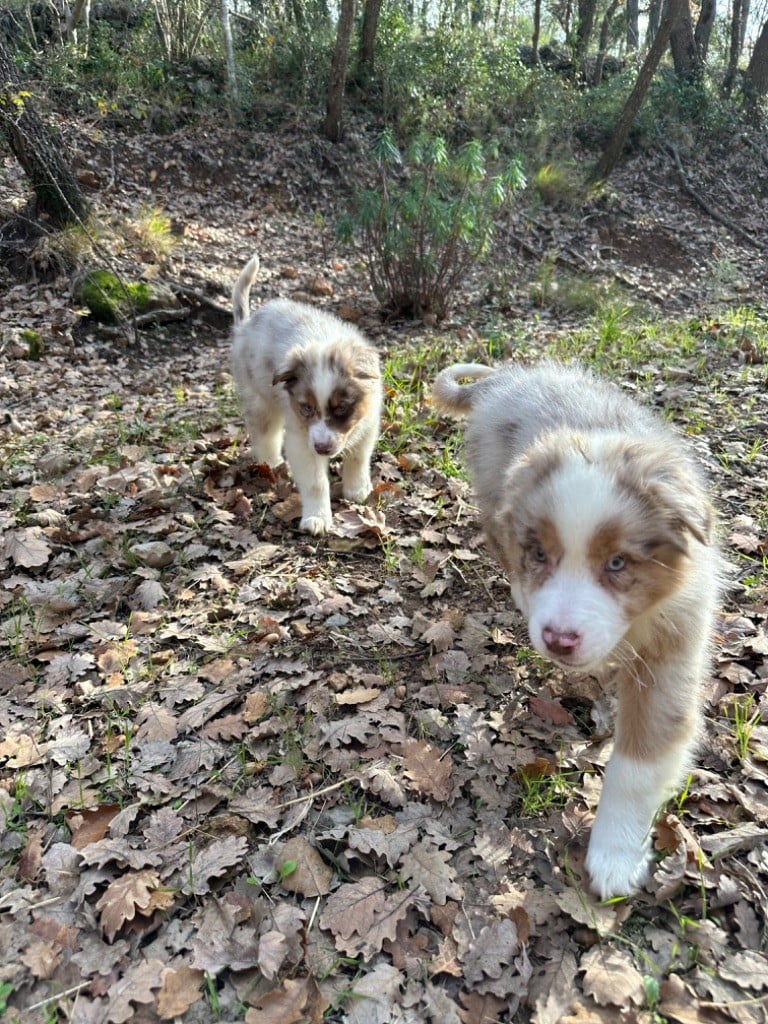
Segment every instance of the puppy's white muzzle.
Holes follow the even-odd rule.
[[[310,443],[316,453],[322,456],[331,457],[337,454],[342,447],[341,440],[336,432],[331,430],[323,420],[311,424],[309,431],[309,437]]]
[[[602,663],[623,637],[628,625],[616,597],[597,584],[587,573],[561,571],[555,573],[541,588],[529,594],[529,631],[533,645],[541,654],[564,667],[588,670]]]

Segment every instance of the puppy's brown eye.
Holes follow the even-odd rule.
[[[534,560],[539,563],[544,563],[548,561],[547,553],[540,544],[534,544],[531,549],[531,553]]]
[[[605,567],[608,572],[613,573],[620,573],[626,566],[626,558],[622,555],[616,554],[607,562]]]

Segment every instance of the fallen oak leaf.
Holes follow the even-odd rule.
[[[146,869],[129,873],[118,878],[109,885],[96,904],[96,909],[101,911],[100,923],[107,939],[110,943],[126,922],[133,920],[137,912],[142,913],[150,908],[152,901],[152,893],[160,884],[159,876],[154,870]]]
[[[505,919],[484,927],[475,938],[470,948],[461,958],[465,964],[464,977],[473,987],[479,985],[485,978],[500,979],[505,970],[519,954],[521,949],[516,925],[511,920]]]
[[[27,527],[22,529],[11,531],[4,538],[2,544],[6,554],[16,565],[28,568],[38,567],[47,564],[52,554],[52,550],[43,535],[40,527]]]
[[[385,515],[381,511],[363,505],[360,509],[340,510],[334,518],[334,528],[339,535],[345,538],[365,537],[376,542],[390,533],[386,523]]]
[[[194,857],[189,869],[189,878],[182,890],[185,894],[206,895],[210,889],[210,879],[219,877],[244,860],[248,846],[247,839],[241,836],[230,836],[220,840],[216,840]]]
[[[53,941],[35,938],[29,944],[21,955],[20,960],[29,970],[35,979],[49,980],[53,977],[62,960],[63,954],[62,946]]]
[[[329,930],[333,934],[337,949],[349,956],[360,956],[367,961],[379,953],[385,940],[395,941],[398,923],[407,913],[411,905],[422,900],[424,896],[424,890],[421,886],[387,896],[385,883],[374,877],[367,876],[357,882],[344,884],[330,896],[319,919],[320,926]]]
[[[725,956],[718,966],[718,975],[725,979],[758,991],[768,988],[768,955],[757,951],[748,950]]]
[[[461,991],[458,996],[463,1008],[458,1011],[463,1024],[494,1024],[499,1019],[502,1012],[508,1005],[505,1001],[492,994],[482,994],[475,992],[465,992]]]
[[[162,987],[157,998],[157,1011],[161,1020],[172,1020],[177,1017],[181,1017],[193,1004],[202,998],[201,985],[205,978],[205,972],[185,965],[176,970],[169,969],[162,975]]]
[[[534,696],[529,699],[529,706],[531,713],[544,720],[553,724],[564,725],[570,725],[574,724],[574,720],[571,714],[561,705],[559,701],[553,701]]]
[[[463,889],[456,881],[456,870],[448,865],[451,855],[447,852],[420,840],[402,858],[400,864],[402,878],[413,880],[424,888],[438,905],[444,905],[448,899],[462,899]]]
[[[133,1003],[146,1004],[152,1003],[155,999],[154,990],[162,986],[162,976],[166,965],[157,959],[139,961],[135,966],[130,966],[122,977],[109,988],[109,1004],[103,1009],[101,1019],[116,1024],[123,1024],[137,1016]]]
[[[276,976],[285,962],[288,951],[288,940],[279,931],[273,930],[265,933],[259,937],[257,960],[258,968],[265,978],[270,980]]]
[[[335,695],[336,703],[342,705],[353,705],[366,703],[380,695],[381,689],[374,687],[357,687],[353,689],[343,691]]]
[[[645,999],[645,991],[642,977],[633,964],[630,956],[622,950],[612,949],[596,945],[585,953],[581,960],[580,969],[584,971],[583,987],[586,994],[591,996],[601,1006],[616,1006],[626,1010],[631,1005],[637,1006],[642,1005]]]
[[[424,740],[410,740],[401,748],[404,764],[404,773],[412,782],[415,790],[438,801],[447,801],[453,792],[450,783],[453,765],[451,758]]]
[[[321,1020],[324,1013],[330,1004],[320,993],[313,979],[306,977],[298,979],[286,979],[282,987],[271,991],[262,996],[245,1015],[245,1024],[301,1024],[308,1020],[314,1021]],[[310,1016],[304,1010],[310,1004]]]
[[[305,897],[314,897],[328,894],[331,890],[331,884],[333,880],[333,872],[313,846],[304,837],[298,836],[282,844],[277,851],[276,865],[280,878],[280,885],[289,892],[298,893]],[[290,872],[283,873],[283,869],[291,862],[294,866]]]
[[[430,625],[419,638],[429,644],[434,650],[439,652],[449,650],[452,646],[454,642],[456,634],[452,622],[444,618]]]

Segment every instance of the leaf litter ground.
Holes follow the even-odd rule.
[[[336,252],[322,227],[339,185],[338,151],[300,135],[238,142],[259,151],[250,172],[228,168],[231,138],[153,140],[148,172],[137,156],[147,139],[121,140],[124,187],[116,201],[126,211],[148,202],[164,206],[179,222],[179,244],[161,272],[226,306],[230,281],[254,247],[266,266],[255,293],[300,295],[357,318],[387,360],[388,407],[375,466],[376,492],[365,508],[335,501],[335,531],[320,542],[296,532],[300,508],[285,471],[268,472],[250,461],[227,375],[228,321],[203,301],[183,326],[159,327],[136,346],[78,322],[61,278],[52,283],[8,282],[1,384],[5,392],[3,558],[0,668],[0,1004],[17,1021],[494,1022],[739,1021],[765,1020],[768,993],[765,322],[748,333],[722,318],[700,315],[686,349],[655,348],[651,338],[634,353],[603,351],[583,333],[585,317],[534,307],[523,285],[486,299],[470,283],[458,314],[440,327],[381,324],[350,253]],[[601,906],[586,890],[582,859],[610,745],[611,699],[590,680],[567,680],[535,655],[508,600],[506,583],[482,547],[454,426],[435,417],[424,387],[440,366],[458,357],[533,357],[544,352],[601,358],[601,368],[666,412],[694,439],[712,474],[736,582],[723,608],[700,762],[683,794],[659,820],[658,861],[649,889],[631,900]],[[690,266],[682,298],[673,283],[705,238],[735,267],[764,265],[711,223],[692,223],[684,202],[660,210],[656,250],[642,194],[653,167],[624,173],[611,259],[601,267],[684,318],[706,293],[706,274]],[[507,244],[525,232],[529,247],[569,252],[568,264],[584,261],[592,243],[564,213],[510,223]],[[734,295],[716,296],[722,308],[760,293],[759,273],[731,275]],[[40,361],[27,360],[19,325],[43,330],[48,348]],[[679,227],[669,264],[647,268],[671,222]],[[107,147],[96,141],[87,156],[96,167]]]

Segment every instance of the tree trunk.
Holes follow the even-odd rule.
[[[532,60],[534,67],[540,63],[539,50],[541,22],[541,0],[534,0],[533,17],[532,54]]]
[[[697,51],[699,59],[703,65],[706,61],[712,30],[716,16],[716,0],[702,0],[699,17],[696,26],[694,37]]]
[[[337,36],[328,89],[327,108],[325,123],[325,137],[333,142],[339,142],[342,135],[342,124],[343,102],[348,60],[355,15],[355,0],[341,0]]]
[[[83,51],[87,53],[89,36],[90,22],[91,0],[75,0],[74,8],[70,8],[68,4],[64,4],[63,12],[65,29],[64,33],[65,39],[80,43],[78,27],[82,24],[84,28],[82,44]]]
[[[375,47],[379,17],[383,0],[365,0],[361,30],[360,44],[358,54],[358,70],[360,77],[364,80],[370,78],[375,70]]]
[[[599,85],[602,79],[603,69],[605,58],[607,53],[611,24],[620,0],[611,0],[602,20],[600,35],[599,48],[592,77],[591,84],[595,86]]]
[[[662,0],[651,0],[648,13],[648,21],[645,42],[645,48],[649,50],[658,31],[661,19]]]
[[[727,67],[723,85],[723,91],[726,96],[730,95],[737,75],[739,58],[741,53],[744,25],[745,5],[749,0],[733,0],[733,4]]]
[[[669,42],[675,22],[680,15],[682,6],[687,8],[688,0],[669,0],[651,47],[641,68],[636,82],[619,118],[617,125],[591,176],[593,180],[605,180],[614,168],[623,150],[632,125],[648,90],[654,75]]]
[[[229,0],[221,0],[221,18],[222,30],[225,42],[226,63],[228,86],[230,101],[230,108],[233,114],[238,100],[238,92],[236,66],[230,18]]]
[[[699,77],[702,70],[701,62],[697,53],[689,4],[687,0],[681,7],[680,14],[672,30],[670,44],[676,76],[680,81],[693,82]]]
[[[22,90],[16,69],[4,43],[0,39],[0,135],[7,138],[12,152],[26,173],[36,197],[39,210],[57,227],[85,220],[88,214],[88,205],[65,157],[61,141],[50,131],[37,114],[27,97],[22,95]]]
[[[627,0],[627,21],[626,38],[627,50],[634,53],[639,47],[639,0]]]
[[[749,64],[744,73],[742,87],[745,106],[748,115],[757,127],[760,121],[760,111],[761,103],[768,94],[768,19],[763,25],[759,36],[753,50]]]
[[[577,0],[578,19],[576,29],[576,39],[574,55],[574,65],[577,72],[581,70],[581,64],[587,53],[593,30],[596,6],[596,0]]]

